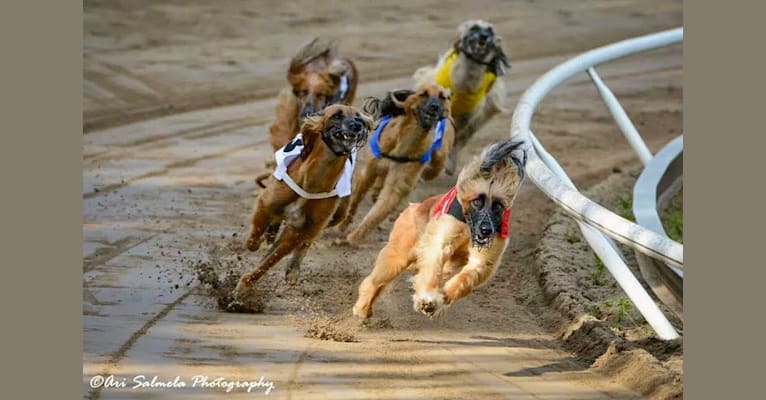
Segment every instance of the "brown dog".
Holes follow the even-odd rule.
[[[372,120],[352,107],[343,105],[333,105],[324,109],[323,113],[305,117],[300,136],[280,150],[282,155],[293,153],[294,159],[285,167],[278,162],[275,174],[279,180],[273,180],[257,199],[252,218],[252,229],[245,245],[252,251],[258,250],[264,235],[275,235],[283,221],[283,230],[262,260],[257,269],[242,276],[238,283],[235,294],[244,294],[248,288],[286,255],[293,254],[287,269],[287,280],[295,282],[301,261],[310,245],[325,226],[336,224],[342,220],[346,211],[340,198],[350,193],[340,193],[339,182],[345,174],[352,175],[353,161],[355,150],[363,144],[372,125]],[[347,186],[350,192],[350,181]]]
[[[456,186],[445,195],[430,197],[421,203],[411,204],[396,220],[387,244],[379,253],[373,270],[359,286],[359,296],[353,308],[353,314],[364,319],[372,315],[372,305],[385,286],[408,267],[417,271],[414,281],[415,293],[413,297],[415,310],[433,318],[439,315],[449,306],[486,282],[493,274],[507,246],[511,205],[523,180],[526,152],[522,148],[523,143],[509,140],[488,147],[460,172]]]
[[[359,169],[355,178],[348,213],[340,228],[345,229],[351,222],[361,201],[372,186],[374,205],[357,228],[346,237],[347,241],[353,244],[360,242],[368,232],[392,213],[409,194],[421,176],[426,180],[432,180],[442,171],[454,139],[454,128],[450,119],[450,92],[435,84],[429,84],[413,90],[402,90],[391,92],[382,100],[372,98],[365,101],[365,110],[380,120],[363,153],[366,163],[364,167]]]
[[[291,60],[286,77],[291,87],[281,90],[277,101],[276,118],[269,129],[271,145],[275,151],[287,144],[298,133],[299,120],[308,115],[321,111],[327,106],[333,104],[351,105],[354,99],[358,82],[358,72],[353,62],[347,58],[338,57],[335,43],[314,38],[312,41],[302,46]]]
[[[452,48],[441,56],[437,65],[424,67],[417,70],[414,76],[419,84],[433,82],[451,90],[453,98],[451,112],[456,124],[456,132],[454,150],[450,155],[446,169],[447,173],[451,175],[456,169],[456,156],[472,136],[495,115],[505,111],[504,104],[506,94],[502,77],[510,66],[502,47],[502,40],[495,32],[492,23],[480,20],[469,20],[460,25]]]

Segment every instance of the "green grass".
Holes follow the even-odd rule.
[[[680,243],[683,243],[683,193],[681,190],[671,201],[668,207],[662,215],[661,218],[663,227],[670,238]]]
[[[596,267],[595,271],[591,271],[589,275],[594,284],[598,286],[601,286],[605,284],[606,272],[606,268],[602,260],[594,252],[594,256]]]

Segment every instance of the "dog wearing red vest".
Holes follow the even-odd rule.
[[[415,310],[432,318],[441,315],[448,306],[465,297],[492,277],[508,243],[509,225],[513,201],[523,181],[526,158],[524,142],[510,140],[490,145],[461,170],[456,186],[445,194],[431,197],[420,203],[411,204],[396,220],[387,244],[379,253],[373,271],[360,284],[358,298],[353,308],[353,314],[362,318],[370,318],[374,301],[389,283],[407,269],[415,271],[413,301]]]

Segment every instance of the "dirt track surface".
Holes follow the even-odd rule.
[[[91,376],[105,374],[131,379],[136,375],[187,379],[198,374],[235,380],[271,380],[276,386],[268,397],[302,399],[321,398],[538,398],[553,399],[638,398],[638,394],[592,371],[563,349],[555,336],[560,318],[542,303],[532,254],[553,206],[530,182],[526,182],[514,209],[510,246],[494,280],[452,308],[444,319],[434,322],[413,313],[407,279],[398,279],[379,302],[372,326],[352,330],[357,342],[341,343],[304,337],[306,320],[316,313],[302,311],[303,303],[328,315],[348,315],[359,284],[385,240],[392,221],[385,222],[359,249],[332,246],[332,231],[321,237],[306,257],[300,281],[294,288],[277,285],[263,315],[220,313],[198,287],[188,263],[209,257],[207,249],[242,239],[256,192],[252,178],[261,172],[268,153],[267,128],[275,110],[273,95],[284,83],[284,66],[295,47],[317,33],[341,39],[341,51],[359,61],[361,80],[358,99],[411,85],[409,77],[417,66],[433,62],[451,42],[456,25],[467,16],[485,17],[496,24],[514,67],[506,78],[510,109],[527,86],[548,69],[581,51],[620,39],[681,25],[681,2],[514,2],[450,3],[425,1],[412,6],[378,4],[362,10],[345,9],[304,14],[306,2],[280,2],[266,7],[258,2],[89,2],[85,3],[83,182],[84,288],[84,390]],[[582,188],[607,177],[615,166],[634,165],[638,161],[616,128],[585,74],[554,91],[541,106],[532,124],[536,134]],[[598,70],[623,104],[654,152],[681,131],[682,65],[680,45],[604,65]],[[221,390],[105,389],[88,393],[93,398],[131,398],[154,395],[164,398],[222,398]],[[459,164],[486,144],[508,136],[510,115],[503,115],[479,132],[459,159]],[[447,190],[455,181],[446,175],[412,193],[411,202]],[[224,397],[249,398],[264,396],[263,390],[248,394],[239,389]],[[276,284],[285,271],[281,265],[272,270],[266,283]],[[243,264],[252,266],[262,254],[242,252]]]

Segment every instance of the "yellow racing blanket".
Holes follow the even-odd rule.
[[[473,92],[458,91],[453,84],[451,77],[451,69],[459,54],[455,50],[451,50],[437,70],[435,76],[436,83],[445,88],[449,88],[452,94],[451,103],[451,112],[453,117],[459,116],[473,112],[491,88],[497,76],[491,72],[486,72],[484,76],[481,84],[477,91]]]

